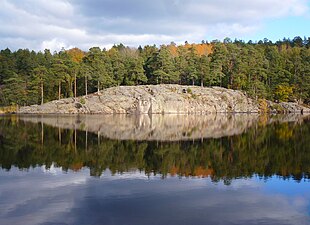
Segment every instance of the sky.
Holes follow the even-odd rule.
[[[127,46],[134,47],[154,44],[159,45],[174,42],[180,45],[186,41],[190,43],[199,43],[203,40],[211,41],[216,39],[222,40],[226,37],[237,39],[257,41],[266,38],[273,41],[281,40],[285,37],[292,39],[296,36],[305,37],[310,37],[310,0],[169,0],[43,0],[0,0],[0,49],[10,48],[12,51],[21,48],[26,48],[38,51],[46,49],[57,51],[63,48],[67,49],[75,47],[85,50],[95,46],[103,48],[109,48],[115,44],[122,43]]]

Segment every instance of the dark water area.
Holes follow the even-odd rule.
[[[0,116],[0,224],[38,224],[42,225],[67,224],[134,224],[268,224],[273,225],[287,224],[306,225],[310,224],[310,117],[297,115],[261,116],[253,114],[235,114],[237,115],[178,116],[174,115],[112,116],[87,115],[81,116]]]

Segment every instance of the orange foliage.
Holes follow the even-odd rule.
[[[204,55],[208,55],[212,53],[212,45],[210,44],[196,44],[196,50],[198,55],[200,56]]]
[[[198,167],[196,168],[194,173],[196,173],[193,175],[197,176],[202,177],[207,177],[212,175],[213,174],[213,170],[211,169],[206,169],[200,166],[201,167]]]
[[[177,175],[179,171],[179,168],[178,168],[174,166],[174,168],[173,166],[170,170],[170,175],[173,176]]]
[[[187,50],[194,48],[195,49],[198,56],[207,55],[211,54],[213,52],[212,45],[213,44],[190,44],[186,43],[188,44],[178,46],[172,45],[169,46],[170,51],[173,56],[178,56],[178,47],[183,47]]]
[[[189,168],[187,168],[184,170],[180,171],[180,168],[179,168],[175,166],[173,167],[171,167],[170,172],[169,172],[171,176],[174,176],[178,174],[187,177],[191,176],[206,177],[212,176],[214,172],[213,169],[204,168],[200,166],[198,167],[193,171]]]
[[[67,49],[67,54],[70,56],[73,61],[78,63],[81,62],[81,61],[85,54],[83,51],[78,48],[73,48],[68,50]]]
[[[178,52],[177,51],[178,47],[176,45],[170,44],[172,45],[168,45],[167,47],[173,57],[174,57],[178,56]]]
[[[83,167],[83,163],[81,162],[76,162],[78,163],[74,163],[70,166],[70,170],[71,169],[74,171],[78,171]]]

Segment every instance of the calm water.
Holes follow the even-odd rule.
[[[127,116],[12,116],[0,117],[0,225],[19,224],[28,225],[81,224],[122,224],[126,225],[153,224],[242,224],[246,225],[259,224],[278,225],[287,224],[306,225],[310,224],[310,118],[295,115],[271,117],[262,117],[252,114],[240,114],[236,115],[176,116],[145,115],[137,117]]]

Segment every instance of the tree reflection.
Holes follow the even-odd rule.
[[[198,139],[189,141],[175,141],[171,142],[165,141],[113,140],[103,137],[98,133],[89,132],[88,129],[82,130],[57,128],[41,123],[26,122],[17,117],[4,118],[0,118],[0,163],[2,168],[8,170],[13,166],[23,169],[44,165],[48,168],[53,164],[60,167],[65,171],[70,170],[77,171],[84,167],[90,168],[91,176],[100,176],[104,170],[109,169],[114,173],[120,173],[135,169],[143,171],[147,174],[161,174],[164,178],[168,175],[177,176],[189,176],[210,177],[214,181],[224,180],[227,185],[233,179],[241,177],[250,177],[256,174],[264,179],[274,175],[279,175],[285,179],[290,178],[298,180],[309,179],[310,165],[310,154],[309,150],[310,142],[310,120],[306,119],[302,122],[267,123],[265,118],[261,118],[245,132],[237,135],[215,138]]]

